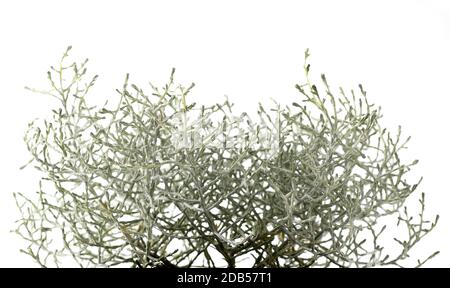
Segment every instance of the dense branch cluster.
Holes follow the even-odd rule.
[[[305,61],[306,84],[296,86],[304,101],[283,108],[277,104],[268,112],[260,105],[258,111],[258,120],[254,121],[246,114],[234,116],[230,102],[206,107],[187,103],[186,97],[192,88],[174,84],[173,70],[168,84],[162,87],[151,86],[150,94],[130,82],[127,75],[123,88],[118,89],[118,103],[99,107],[89,105],[87,95],[97,77],[86,82],[86,62],[67,64],[68,49],[58,66],[47,73],[51,89],[42,93],[55,97],[61,102],[48,120],[32,122],[24,138],[35,167],[44,173],[36,197],[14,194],[22,214],[17,231],[30,245],[23,250],[43,266],[64,265],[63,259],[71,258],[81,266],[182,267],[307,267],[324,266],[353,267],[387,265],[400,265],[412,247],[436,225],[437,220],[428,223],[423,217],[424,202],[422,196],[420,213],[415,217],[408,216],[404,202],[417,187],[406,182],[405,175],[416,162],[405,164],[400,161],[399,154],[409,139],[402,139],[400,129],[394,136],[379,126],[380,110],[368,103],[362,85],[357,91],[333,93],[323,75],[320,89],[309,80],[310,65]],[[397,256],[388,256],[381,243],[384,215],[398,220],[398,229],[406,229],[405,239],[393,239],[400,244]]]

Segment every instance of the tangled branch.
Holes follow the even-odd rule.
[[[435,227],[438,217],[432,223],[424,219],[424,196],[420,201],[420,214],[410,218],[404,201],[416,190],[418,183],[408,185],[405,176],[418,161],[404,164],[398,156],[409,140],[401,138],[401,129],[394,135],[380,127],[381,111],[369,103],[362,86],[348,94],[341,88],[337,94],[330,88],[323,74],[320,88],[309,80],[308,50],[305,54],[306,83],[296,86],[304,101],[282,108],[278,103],[268,113],[261,104],[258,110],[258,121],[254,121],[245,113],[237,116],[232,113],[233,105],[227,102],[206,107],[188,103],[187,97],[194,85],[188,87],[174,84],[173,70],[168,83],[161,87],[151,86],[150,93],[129,82],[128,74],[122,88],[117,90],[119,98],[117,105],[90,106],[86,96],[98,77],[87,78],[86,62],[67,64],[70,46],[57,66],[47,73],[51,89],[42,93],[56,97],[60,103],[53,111],[50,119],[30,123],[25,140],[35,166],[43,174],[36,197],[31,198],[19,193],[14,194],[23,217],[18,221],[17,231],[30,245],[23,250],[43,266],[61,265],[62,258],[69,258],[82,267],[102,266],[155,267],[233,267],[241,265],[255,267],[341,267],[402,266],[411,248]],[[405,238],[391,240],[399,245],[398,255],[389,257],[380,240],[386,228],[383,224],[386,217],[398,219],[398,230],[405,229]]]

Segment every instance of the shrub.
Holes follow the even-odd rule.
[[[413,185],[407,183],[405,175],[417,161],[405,164],[400,161],[399,154],[409,140],[401,138],[401,129],[394,135],[380,127],[381,110],[369,104],[362,86],[348,94],[341,88],[339,94],[333,93],[323,74],[320,87],[309,80],[308,49],[305,53],[306,84],[296,86],[304,101],[283,108],[278,103],[267,112],[260,103],[255,122],[248,114],[234,115],[230,102],[209,106],[189,104],[186,99],[193,86],[175,85],[173,69],[167,85],[160,87],[152,85],[150,93],[129,82],[128,74],[123,86],[117,90],[119,98],[116,105],[106,104],[100,107],[90,105],[86,96],[98,77],[86,79],[86,62],[67,64],[69,47],[58,66],[47,73],[51,89],[43,93],[56,97],[60,103],[48,120],[31,122],[24,138],[35,166],[42,174],[37,197],[31,199],[20,193],[14,194],[23,216],[18,222],[17,232],[30,243],[24,251],[43,266],[61,265],[61,257],[69,256],[81,266],[184,267],[250,266],[255,267],[360,267],[390,265],[401,266],[411,248],[436,226],[437,220],[430,222],[423,219],[424,199],[422,194],[418,216],[409,217],[405,202],[420,182]],[[391,240],[400,244],[397,256],[388,256],[381,240],[386,227],[385,219],[398,220],[399,229],[406,227],[406,238]]]

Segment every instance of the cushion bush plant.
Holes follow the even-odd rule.
[[[43,266],[68,266],[68,259],[83,267],[315,267],[348,267],[403,266],[411,248],[436,226],[438,218],[430,222],[424,218],[424,198],[422,193],[417,214],[409,215],[405,203],[420,182],[409,184],[405,176],[417,162],[405,163],[398,156],[409,140],[402,137],[400,128],[393,134],[380,126],[381,110],[369,103],[362,85],[355,91],[333,90],[323,74],[320,83],[312,83],[309,76],[308,49],[305,53],[305,83],[295,86],[300,95],[298,101],[284,107],[276,103],[270,109],[260,104],[253,119],[248,114],[234,115],[230,101],[208,106],[189,102],[187,97],[194,85],[186,86],[174,84],[174,69],[166,85],[159,87],[151,84],[147,90],[130,83],[128,75],[117,93],[117,103],[93,106],[87,95],[98,77],[87,77],[86,62],[74,63],[68,61],[69,46],[58,65],[48,72],[49,90],[39,92],[58,98],[59,105],[51,110],[48,119],[31,122],[24,138],[34,166],[42,176],[36,196],[14,193],[22,216],[18,223],[17,231],[29,244],[23,251]],[[394,239],[389,235],[383,238],[387,230],[395,232]],[[415,264],[420,266],[438,252]]]

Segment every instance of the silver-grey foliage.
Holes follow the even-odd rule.
[[[51,89],[43,93],[56,97],[61,104],[52,111],[51,119],[30,123],[25,139],[34,164],[43,174],[36,198],[15,194],[22,216],[18,223],[17,232],[30,243],[24,251],[44,266],[61,265],[60,257],[70,257],[81,266],[184,267],[240,266],[263,267],[303,267],[320,266],[357,267],[389,265],[401,266],[411,248],[436,225],[437,219],[431,222],[425,220],[423,214],[424,203],[422,194],[419,213],[413,217],[408,215],[404,202],[418,186],[407,183],[405,176],[415,163],[401,163],[399,153],[410,139],[401,138],[400,129],[394,136],[379,125],[380,110],[369,104],[362,86],[348,95],[341,88],[338,94],[332,91],[323,75],[320,87],[309,81],[310,65],[305,61],[306,84],[296,86],[303,101],[284,108],[277,104],[268,112],[260,105],[258,111],[259,119],[254,123],[246,113],[236,117],[229,102],[206,107],[187,103],[186,96],[192,88],[174,84],[172,73],[168,84],[162,87],[151,86],[150,93],[126,81],[118,93],[118,105],[90,106],[86,96],[97,77],[86,81],[86,62],[67,64],[68,48],[58,66],[47,73]],[[385,219],[396,219],[401,238],[385,242],[391,247],[398,241],[399,247],[396,255],[389,256],[382,243]]]

